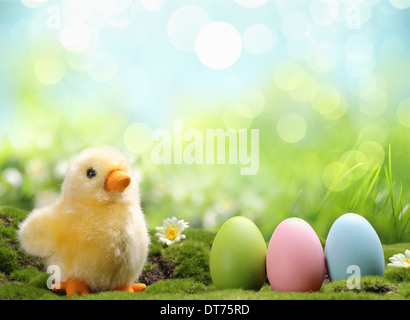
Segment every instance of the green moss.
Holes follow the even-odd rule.
[[[155,264],[148,262],[144,265],[144,271],[154,271],[157,266]]]
[[[390,281],[394,283],[398,283],[403,282],[405,281],[410,282],[410,268],[389,267],[386,267],[384,277]]]
[[[404,298],[406,299],[410,299],[410,282],[402,282],[404,283],[400,283],[398,286],[397,292]]]
[[[170,246],[163,252],[164,258],[169,259],[177,265],[174,274],[176,278],[184,278],[188,277],[193,278],[197,281],[207,284],[211,284],[211,280],[209,268],[209,263],[210,249],[208,245],[194,240],[185,240],[181,243]]]
[[[19,300],[25,299],[26,300],[30,300],[53,299],[61,299],[61,296],[55,294],[47,289],[41,289],[36,287],[18,283],[16,284],[12,284],[8,283],[0,286],[0,299]]]
[[[8,283],[8,281],[7,277],[4,273],[0,272],[0,286],[6,283]]]
[[[14,228],[10,227],[0,226],[0,228],[1,234],[3,238],[6,238],[14,240],[16,236],[16,232]]]
[[[19,223],[27,216],[28,212],[10,207],[2,206],[4,207],[0,207],[0,230],[1,234],[0,245],[0,272],[3,272],[8,275],[17,270],[27,267],[34,267],[40,270],[44,270],[45,266],[42,259],[29,255],[22,251],[19,245],[17,232]]]
[[[361,277],[361,290],[348,290],[345,280],[324,283],[318,292],[275,292],[267,283],[258,291],[237,289],[219,290],[212,283],[209,270],[209,259],[210,251],[215,234],[207,231],[190,228],[185,231],[186,239],[169,246],[159,243],[155,235],[155,230],[150,230],[151,240],[149,255],[150,259],[143,270],[153,275],[158,274],[161,263],[174,270],[168,274],[171,279],[157,280],[149,285],[145,291],[138,293],[114,292],[102,292],[84,296],[74,296],[68,299],[94,300],[107,299],[213,299],[215,300],[235,299],[273,299],[277,300],[294,299],[410,299],[410,269],[386,267],[384,277],[371,276]],[[46,288],[46,284],[49,274],[45,273],[44,261],[25,253],[20,249],[17,239],[17,232],[18,224],[26,217],[27,212],[9,207],[0,207],[0,230],[1,234],[0,243],[0,299],[66,299],[62,293],[55,293]],[[401,253],[410,248],[410,243],[383,245],[386,264],[393,254]]]
[[[8,224],[14,228],[17,229],[19,223],[24,220],[28,213],[27,211],[20,209],[8,206],[1,206],[0,209],[0,215],[7,217],[8,217]]]
[[[1,241],[0,244],[0,272],[4,273],[9,274],[20,267],[18,261],[18,256],[16,251],[8,245],[5,241]]]
[[[408,249],[410,250],[410,243],[398,243],[396,244],[383,245],[384,256],[386,265],[384,277],[392,282],[397,283],[405,281],[410,281],[410,268],[388,267],[387,264],[390,263],[389,258],[395,254],[402,253],[404,254],[405,250]]]
[[[176,266],[172,277],[179,278],[191,278],[199,282],[206,284],[211,284],[211,279],[209,269],[209,258],[210,250],[215,234],[207,231],[195,229],[189,229],[184,232],[186,239],[169,246],[158,242],[158,239],[155,235],[155,230],[150,230],[151,242],[149,253],[149,257],[160,256],[167,261],[169,261]],[[152,270],[152,266],[148,266],[148,270]]]
[[[47,281],[50,276],[51,275],[43,272],[40,272],[32,275],[34,276],[29,280],[28,285],[39,288],[46,289],[47,289]]]
[[[214,233],[203,230],[196,229],[190,228],[183,232],[186,236],[187,241],[195,241],[204,244],[205,247],[210,248],[211,248],[214,239],[216,234]]]
[[[156,230],[152,229],[154,230],[150,230],[149,234],[150,234],[151,241],[149,249],[149,257],[156,256],[160,256],[162,253],[163,249],[163,245],[157,241],[157,239],[155,236]]]
[[[206,286],[202,282],[197,282],[191,278],[185,279],[168,279],[159,281],[146,288],[146,294],[151,294],[166,293],[178,295],[181,294],[190,294],[202,292],[206,290]]]
[[[326,292],[363,292],[382,293],[386,293],[395,291],[398,286],[388,281],[386,278],[378,276],[364,276],[366,277],[361,277],[360,282],[360,289],[350,289],[347,285],[347,280],[345,279],[331,282],[324,287]]]
[[[28,283],[39,277],[42,277],[44,273],[43,273],[37,269],[31,266],[26,267],[28,268],[19,269],[14,271],[10,274],[10,279],[13,280],[21,282]]]
[[[394,254],[403,253],[404,255],[405,250],[408,249],[410,250],[410,243],[402,242],[404,243],[388,244],[386,246],[386,244],[381,247],[383,247],[385,262],[387,266],[387,263],[390,263],[389,258],[393,256]]]

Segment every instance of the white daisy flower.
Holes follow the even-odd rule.
[[[402,267],[406,268],[410,267],[410,250],[406,249],[408,250],[405,250],[405,254],[400,253],[398,254],[394,254],[393,257],[391,257],[388,259],[392,262],[388,264],[388,266],[393,267]]]
[[[189,227],[187,222],[183,220],[179,220],[175,217],[169,218],[164,219],[161,227],[156,227],[157,233],[154,235],[158,237],[158,241],[166,244],[170,245],[183,239],[186,237],[182,232]]]

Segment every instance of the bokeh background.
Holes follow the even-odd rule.
[[[0,2],[0,205],[11,205],[28,210],[48,203],[58,196],[63,177],[72,156],[87,146],[114,145],[128,154],[141,182],[142,203],[150,228],[160,225],[163,218],[175,216],[189,222],[191,227],[216,231],[223,222],[236,214],[252,218],[268,241],[276,225],[287,217],[295,216],[308,220],[320,237],[325,238],[333,221],[344,212],[355,212],[363,215],[374,225],[384,243],[409,240],[410,160],[410,2],[406,0],[223,0],[219,1],[149,0],[17,0]],[[240,165],[155,165],[151,158],[153,131],[160,128],[172,131],[176,120],[182,121],[184,129],[259,129],[259,171],[255,176],[239,175]]]

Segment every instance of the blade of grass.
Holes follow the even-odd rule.
[[[373,171],[377,170],[374,175],[371,183],[362,202],[365,202],[367,199],[371,191],[372,191],[379,176],[382,167],[381,165],[377,167],[379,168],[375,168]]]
[[[401,240],[404,233],[406,230],[408,223],[410,220],[407,214],[409,211],[410,213],[410,204],[408,203],[401,212],[399,216],[400,222],[405,221],[402,229],[401,230],[399,237]]]
[[[353,211],[362,210],[369,196],[372,191],[379,176],[382,166],[380,165],[371,170],[371,171],[366,177],[363,182],[361,187],[355,194],[350,205]],[[366,192],[364,196],[362,196],[362,194],[365,190]]]
[[[397,202],[395,213],[397,216],[397,220],[400,221],[400,214],[402,207],[401,202],[403,191],[403,187],[402,183],[400,183],[401,187],[400,189],[399,198]]]
[[[339,176],[342,172],[343,165],[341,167],[333,180],[331,185],[328,189],[323,199],[317,212],[317,216],[319,214],[324,204],[329,196],[333,191],[335,187],[339,184],[342,179],[355,168],[363,164],[364,163],[359,163],[357,164],[351,168],[340,177]],[[363,134],[361,132],[355,144],[352,149],[356,150],[361,140]],[[345,159],[343,163],[344,166],[349,161],[353,154],[351,152]]]
[[[355,165],[348,170],[335,182],[329,187],[327,192],[324,197],[318,210],[318,214],[320,212],[323,206],[327,199],[333,191],[335,188],[351,171],[360,166],[364,164],[362,162]]]
[[[385,172],[387,185],[388,189],[388,193],[384,207],[386,207],[390,199],[390,203],[392,212],[393,226],[394,230],[395,240],[397,240],[397,225],[396,221],[395,208],[393,196],[393,190],[392,183],[391,179],[390,172],[387,168],[387,166],[385,166]]]
[[[362,187],[357,189],[357,191],[353,193],[349,202],[349,207],[352,208],[352,211],[355,211],[361,195],[363,188],[365,184],[363,183]]]

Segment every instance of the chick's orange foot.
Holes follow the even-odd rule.
[[[134,292],[141,292],[145,290],[146,289],[146,285],[142,283],[132,283],[134,284],[124,286],[117,289],[115,290],[118,291],[124,291],[133,293]]]
[[[70,297],[75,294],[82,295],[90,294],[90,291],[88,287],[84,282],[79,280],[78,280],[73,279],[58,283],[52,285],[52,290],[55,291],[65,291],[67,295],[67,297]]]

